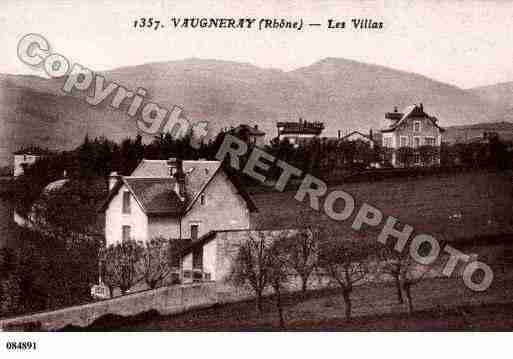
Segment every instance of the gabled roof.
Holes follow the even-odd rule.
[[[362,133],[356,130],[342,137],[341,136],[341,140],[346,140],[350,137],[356,134],[361,136],[362,137],[366,138],[367,140],[375,142],[375,140],[368,135]]]
[[[403,115],[402,115],[401,119],[393,123],[387,128],[381,129],[381,132],[392,132],[397,128],[410,117],[423,117],[429,119],[442,133],[446,130],[439,126],[437,122],[438,122],[437,118],[433,116],[429,116],[428,114],[424,112],[423,107],[415,105],[410,106],[406,107],[404,111],[402,111]]]
[[[190,210],[201,194],[216,175],[221,169],[221,163],[217,161],[182,161],[185,177],[185,186],[187,197],[183,202],[175,191],[176,181],[174,177],[170,177],[168,165],[166,160],[147,160],[143,159],[130,176],[122,177],[111,191],[101,210],[105,210],[111,200],[124,184],[128,188],[145,213],[159,215],[177,215],[181,213],[185,213]],[[226,172],[228,177],[237,189],[239,195],[243,197],[251,211],[255,211],[256,207],[249,195],[235,177]]]
[[[124,185],[128,189],[143,211],[148,214],[175,215],[183,212],[184,205],[175,190],[175,179],[171,177],[163,178],[120,177],[115,185],[109,193],[107,198],[99,209],[104,212],[112,199]]]

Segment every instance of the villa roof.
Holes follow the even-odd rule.
[[[127,187],[147,214],[162,215],[176,215],[190,210],[200,195],[215,176],[221,168],[221,163],[217,161],[182,161],[185,178],[185,186],[186,198],[182,200],[176,191],[176,178],[169,176],[169,169],[166,160],[147,160],[143,159],[130,176],[121,177],[109,194],[101,209],[105,210],[110,201],[124,184]],[[239,181],[230,174],[225,172],[240,194],[247,203],[251,211],[256,210],[256,206]]]
[[[430,116],[426,113],[424,111],[422,106],[412,105],[405,108],[405,110],[398,114],[402,115],[400,119],[394,122],[388,127],[380,130],[383,132],[391,132],[398,128],[401,124],[411,117],[421,117],[428,118],[442,133],[446,130],[438,125],[438,120],[435,116]]]

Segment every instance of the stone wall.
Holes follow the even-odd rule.
[[[194,284],[165,287],[131,294],[124,296],[83,305],[71,307],[49,312],[38,313],[9,319],[0,320],[0,331],[22,331],[28,328],[34,328],[46,331],[57,330],[69,325],[85,327],[89,325],[97,319],[107,314],[115,314],[125,316],[129,316],[152,310],[156,310],[163,314],[180,313],[191,309],[209,306],[219,302],[214,281]],[[227,296],[225,300],[231,300]]]

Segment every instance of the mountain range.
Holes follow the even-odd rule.
[[[512,119],[513,97],[513,83],[466,90],[416,74],[339,58],[327,58],[309,66],[290,71],[257,67],[251,64],[225,61],[196,59],[146,64],[101,72],[107,81],[113,81],[131,90],[142,87],[148,90],[148,98],[169,109],[176,105],[181,106],[190,122],[206,120],[213,131],[243,123],[255,125],[267,133],[267,139],[276,137],[276,121],[296,121],[299,117],[307,121],[321,121],[325,123],[324,136],[336,136],[338,130],[376,130],[382,127],[385,112],[416,103],[423,103],[425,111],[437,117],[443,127],[492,123]],[[35,76],[0,74],[0,165],[7,164],[12,152],[24,146],[35,145],[52,149],[69,149],[78,145],[87,133],[89,137],[104,136],[117,141],[137,134],[136,122],[123,111],[110,108],[111,97],[104,104],[94,107],[88,104],[83,93],[67,94],[60,90],[63,84],[63,79],[46,79]]]

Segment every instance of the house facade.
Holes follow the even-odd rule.
[[[410,165],[435,165],[440,163],[440,154],[439,152],[442,141],[442,135],[445,130],[439,126],[437,117],[428,115],[424,110],[422,102],[421,104],[408,107],[402,112],[398,112],[396,107],[393,112],[385,113],[385,126],[381,129],[382,141],[382,147],[389,152],[389,160],[394,167],[400,167]]]
[[[172,239],[195,240],[213,230],[250,229],[250,213],[256,211],[256,207],[248,194],[238,182],[224,171],[219,161],[183,161],[175,159],[167,160],[143,160],[130,176],[119,176],[113,172],[109,179],[109,195],[102,208],[105,213],[105,236],[107,245],[130,239],[145,241],[157,237]]]

